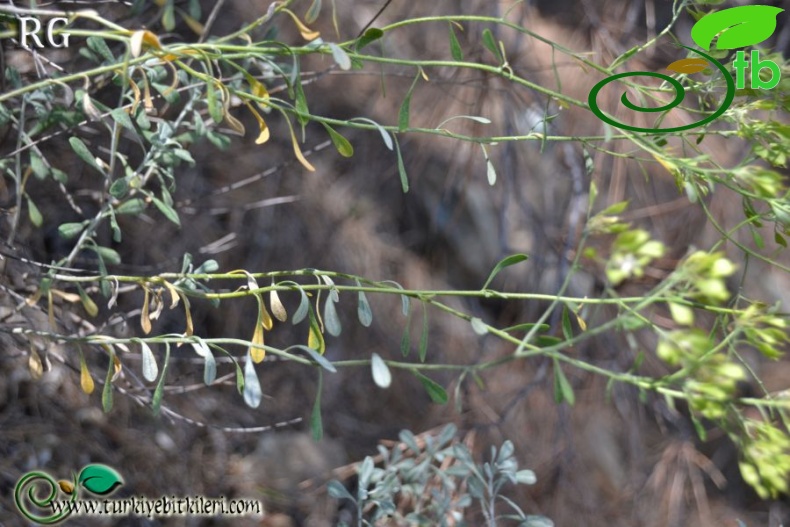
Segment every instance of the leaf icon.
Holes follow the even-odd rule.
[[[700,58],[688,58],[675,61],[666,67],[668,70],[683,74],[691,74],[699,72],[703,70],[709,66],[708,62]]]
[[[119,486],[123,484],[123,480],[119,473],[110,467],[102,464],[92,464],[84,467],[79,474],[78,481],[83,487],[92,493],[98,495],[107,495],[113,492]]]
[[[760,43],[772,35],[776,28],[776,17],[784,9],[763,5],[748,5],[726,9],[706,15],[694,25],[691,31],[691,36],[695,43],[707,51],[709,51],[714,38],[720,34],[716,47],[723,50],[749,46]]]

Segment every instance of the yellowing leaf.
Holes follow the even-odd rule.
[[[40,357],[34,347],[31,346],[28,364],[29,369],[31,376],[34,380],[39,380],[43,375],[43,365]]]
[[[287,313],[283,304],[282,303],[276,290],[271,290],[270,295],[270,303],[273,315],[278,321],[285,322],[287,319]]]
[[[87,294],[81,286],[78,286],[79,296],[83,306],[87,314],[91,317],[95,317],[98,313],[98,308],[96,304]]]
[[[230,127],[232,129],[240,135],[245,135],[246,131],[244,125],[240,121],[230,114],[230,112],[226,110],[224,114],[225,120]]]
[[[261,324],[265,330],[271,330],[273,326],[273,321],[261,298],[260,303]]]
[[[254,345],[263,346],[264,342],[264,327],[266,326],[264,312],[268,318],[268,313],[266,313],[262,298],[259,294],[254,294],[255,297],[258,304],[258,314],[251,343],[249,350],[250,355],[254,363],[259,363],[265,359],[265,349],[254,347]],[[270,326],[266,329],[271,329],[271,320],[269,316]]]
[[[670,172],[670,174],[674,175],[678,173],[678,169],[677,165],[676,165],[665,158],[655,153],[652,153],[653,157],[665,168]]]
[[[185,335],[189,336],[193,335],[193,323],[191,313],[190,304],[188,298],[184,294],[179,291],[178,295],[183,303],[184,305],[186,321]]]
[[[171,297],[171,301],[170,308],[171,309],[175,308],[178,304],[179,300],[179,296],[177,291],[175,287],[171,283],[164,281],[163,283],[170,293]]]
[[[204,26],[197,20],[182,11],[180,13],[184,21],[192,31],[198,35],[203,35],[204,31]]]
[[[299,31],[301,35],[305,40],[310,41],[320,36],[320,32],[311,30],[303,23],[299,19],[294,13],[287,9],[281,9],[281,11],[287,13],[293,20]]]
[[[133,92],[134,98],[130,111],[131,115],[135,115],[141,99],[141,91],[138,85],[130,78],[127,78],[129,84]]]
[[[583,332],[587,330],[587,325],[585,320],[576,312],[575,314],[577,322]]]
[[[144,45],[157,49],[161,49],[161,44],[157,36],[149,30],[138,30],[133,33],[130,39],[130,49],[132,56],[136,58],[140,56]]]
[[[685,58],[673,62],[665,69],[684,74],[691,74],[699,72],[710,66],[707,61],[701,58]]]
[[[142,306],[141,311],[140,321],[142,330],[145,334],[149,334],[152,328],[151,323],[149,316],[149,290],[145,287],[143,287],[144,291],[144,301]]]
[[[80,352],[80,385],[83,392],[89,395],[93,393],[95,385],[91,375],[89,371],[85,359]]]
[[[292,141],[295,156],[296,156],[299,161],[307,170],[311,171],[315,171],[315,168],[307,161],[302,152],[298,144],[296,136],[294,132],[293,126],[285,113],[283,112],[286,122],[288,125]]]
[[[59,297],[71,303],[75,303],[81,300],[79,294],[70,293],[53,288],[52,287],[51,291],[54,295]]]
[[[260,132],[258,137],[255,141],[256,144],[262,144],[268,141],[270,137],[270,131],[267,125],[262,117],[254,108],[249,102],[246,102],[247,106],[257,121],[259,126]]]
[[[317,325],[312,325],[311,323],[309,330],[308,343],[308,347],[317,351],[322,354],[324,353],[325,347],[323,336],[318,329]]]
[[[54,311],[53,296],[51,289],[47,291],[48,303],[48,317],[49,327],[51,331],[56,331]]]
[[[180,82],[178,72],[175,66],[170,62],[175,59],[169,59],[165,58],[165,64],[169,67],[172,72],[172,81],[168,88],[163,91],[162,93],[165,97],[178,88]]]
[[[260,346],[264,346],[264,333],[262,324],[256,322],[254,333],[251,342],[253,345]],[[263,361],[265,357],[265,349],[250,346],[249,351],[254,363],[259,363]]]
[[[325,351],[325,342],[317,321],[312,311],[310,311],[310,323],[308,339],[308,347],[315,350],[322,355]]]
[[[250,92],[252,96],[269,101],[270,95],[264,84],[259,81],[249,74],[245,72],[245,77],[251,88]],[[256,103],[260,108],[265,110],[268,105],[264,102],[256,101]]]
[[[150,86],[146,77],[146,81],[144,84],[144,106],[146,113],[152,113],[155,111],[153,101],[151,94]]]

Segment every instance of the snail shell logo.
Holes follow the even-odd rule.
[[[597,103],[597,97],[602,88],[611,82],[628,77],[655,77],[669,83],[675,91],[675,97],[669,103],[655,107],[643,107],[632,103],[624,92],[621,97],[622,104],[630,110],[648,113],[669,111],[682,103],[685,97],[685,89],[678,80],[665,74],[652,72],[627,72],[613,75],[596,84],[587,96],[590,108],[599,119],[617,128],[639,132],[666,133],[682,131],[706,125],[723,114],[730,107],[735,95],[736,85],[731,75],[720,62],[702,51],[686,46],[682,46],[700,57],[683,59],[674,62],[667,67],[670,71],[683,74],[691,74],[701,71],[711,65],[720,71],[727,85],[726,94],[716,111],[700,120],[686,125],[669,128],[649,128],[633,126],[619,122],[603,113]],[[706,51],[710,51],[714,39],[717,35],[716,49],[727,50],[758,44],[772,35],[776,28],[776,17],[784,9],[763,5],[751,5],[731,8],[709,14],[698,21],[692,28],[691,37],[695,43]],[[768,89],[774,87],[779,81],[780,70],[776,64],[770,61],[760,61],[758,52],[754,51],[751,56],[753,69],[751,78],[753,87]],[[739,88],[744,88],[744,70],[748,64],[743,51],[738,51],[734,62]],[[772,80],[766,83],[759,80],[758,72],[767,67],[772,71]]]

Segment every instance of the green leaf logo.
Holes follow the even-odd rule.
[[[764,41],[773,34],[776,28],[776,17],[784,9],[763,5],[750,5],[726,9],[705,16],[694,25],[691,31],[691,36],[695,43],[707,51],[710,50],[714,37],[720,35],[715,48],[723,50],[732,49],[754,45]]]
[[[77,481],[86,489],[92,493],[98,495],[107,495],[113,492],[119,486],[123,484],[123,479],[118,472],[108,466],[100,464],[92,464],[84,467],[80,473]]]

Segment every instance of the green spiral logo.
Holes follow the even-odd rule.
[[[50,525],[58,523],[66,519],[72,511],[68,508],[64,508],[60,512],[47,516],[40,515],[28,508],[30,504],[38,510],[52,509],[52,505],[59,493],[60,485],[54,478],[44,472],[34,471],[28,473],[20,479],[15,488],[14,497],[17,508],[27,519],[42,525]],[[71,495],[71,500],[76,501],[76,492]],[[40,493],[43,488],[44,492]]]
[[[82,468],[78,475],[74,475],[71,481],[63,479],[57,481],[47,473],[39,471],[28,472],[17,482],[14,493],[15,504],[22,515],[33,522],[43,525],[52,525],[63,521],[71,515],[73,509],[64,503],[60,503],[59,512],[54,505],[60,491],[69,496],[68,501],[72,503],[77,501],[80,487],[97,496],[106,496],[112,494],[117,488],[123,484],[123,478],[111,467],[101,464],[90,464]],[[48,516],[40,514],[32,509],[41,510],[49,509],[53,513]]]
[[[748,5],[725,9],[707,14],[695,23],[691,31],[691,38],[701,48],[709,52],[716,40],[715,49],[728,50],[756,45],[770,37],[776,30],[776,18],[784,9],[763,5]],[[588,98],[588,104],[593,113],[604,122],[621,129],[639,132],[666,133],[682,131],[705,125],[722,115],[730,106],[734,99],[736,86],[730,73],[715,59],[703,52],[686,46],[681,46],[705,59],[722,73],[727,85],[727,91],[723,101],[715,112],[701,120],[687,125],[662,129],[638,127],[619,122],[605,115],[600,109],[597,103],[597,97],[601,89],[610,82],[627,77],[638,76],[659,78],[672,85],[675,91],[675,98],[667,104],[659,107],[641,107],[632,103],[624,92],[621,98],[622,104],[631,110],[639,112],[661,112],[670,110],[681,104],[685,97],[685,89],[676,79],[664,74],[649,72],[629,72],[613,75],[596,84],[590,92]],[[700,63],[705,63],[700,59],[683,59],[670,65],[669,69],[683,73],[693,73],[702,69]],[[738,87],[742,87],[743,77],[743,52],[738,50],[739,60],[734,64],[738,78]],[[779,67],[771,63],[776,79],[769,87],[773,87],[779,80]],[[758,60],[757,68],[762,67]]]
[[[621,100],[622,104],[631,110],[639,112],[662,112],[671,110],[681,104],[685,97],[685,90],[679,81],[665,74],[653,72],[627,72],[613,75],[596,84],[590,92],[588,98],[588,104],[595,115],[604,122],[621,129],[639,132],[666,133],[683,131],[702,126],[711,122],[723,114],[730,106],[734,99],[735,93],[735,84],[733,78],[721,63],[705,53],[686,46],[681,46],[701,56],[716,67],[722,74],[727,85],[726,94],[721,104],[715,112],[698,121],[686,125],[669,128],[651,128],[632,126],[618,121],[604,114],[600,109],[597,103],[597,97],[601,89],[608,84],[621,78],[642,76],[659,78],[669,83],[675,89],[675,96],[671,101],[664,105],[656,107],[642,107],[630,102],[625,91],[622,95]]]

